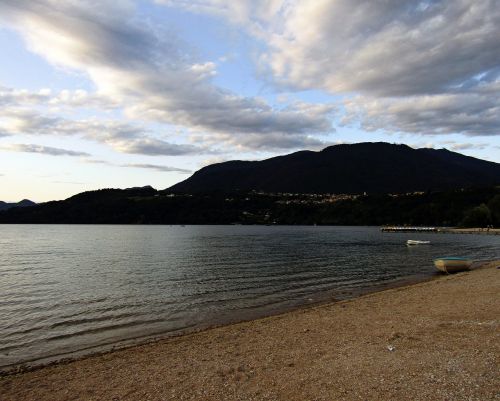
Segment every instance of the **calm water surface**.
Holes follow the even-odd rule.
[[[0,225],[0,367],[27,362],[46,361],[52,358],[91,352],[136,339],[175,333],[186,330],[260,316],[331,297],[344,298],[375,285],[409,277],[427,277],[436,274],[431,260],[438,256],[461,255],[477,259],[500,258],[500,238],[496,236],[465,235],[382,233],[375,227],[193,226],[95,226],[49,225]],[[405,243],[409,238],[431,240],[431,245],[408,248]]]

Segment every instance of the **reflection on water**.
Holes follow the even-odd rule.
[[[432,259],[439,256],[461,255],[482,259],[500,257],[499,238],[494,236],[399,233],[382,233],[374,227],[192,226],[85,226],[0,225],[0,323],[0,367],[115,344],[121,341],[260,316],[321,299],[324,295],[340,297],[352,291],[405,277],[434,275]],[[404,243],[409,239],[431,240],[431,245],[408,247]]]

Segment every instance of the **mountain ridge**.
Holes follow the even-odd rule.
[[[344,193],[351,194],[368,192],[373,193],[402,193],[416,191],[451,189],[476,185],[493,185],[500,184],[500,164],[470,157],[444,149],[431,149],[427,148],[415,149],[403,144],[391,144],[383,142],[363,142],[365,143],[333,145],[317,152],[313,151],[300,151],[259,161],[249,161],[233,160],[204,167],[185,180],[170,187],[168,191],[180,193],[196,193],[216,191],[224,192],[257,190],[266,192],[299,193]]]

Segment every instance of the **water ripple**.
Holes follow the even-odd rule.
[[[444,255],[460,255],[483,259],[500,257],[497,237],[491,236],[412,234],[383,234],[375,227],[279,227],[237,226],[71,226],[3,225],[0,243],[0,319],[2,326],[0,333],[0,367],[105,346],[142,337],[263,315],[309,302],[331,293],[341,294],[378,283],[416,275],[423,276],[435,274],[431,259]],[[430,246],[409,249],[404,244],[408,238],[433,241]]]

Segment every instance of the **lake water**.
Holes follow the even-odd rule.
[[[404,278],[425,278],[436,274],[432,262],[436,256],[459,255],[480,259],[500,258],[500,236],[399,233],[381,233],[377,227],[227,226],[160,226],[0,225],[0,368],[21,363],[46,361],[56,357],[72,356],[125,344],[129,341],[148,338],[261,316],[326,299],[351,297],[363,290]],[[432,245],[408,247],[404,243],[409,239],[432,240]]]

